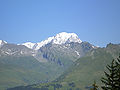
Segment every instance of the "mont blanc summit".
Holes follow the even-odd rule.
[[[54,38],[52,42],[55,44],[63,44],[72,42],[76,42],[81,43],[82,42],[75,33],[69,33],[64,32],[57,34]]]
[[[70,33],[62,32],[56,35],[57,36],[50,37],[47,39],[43,41],[36,43],[27,42],[22,44],[23,45],[24,45],[29,48],[36,50],[40,49],[43,45],[44,46],[49,43],[56,44],[61,44],[59,45],[73,42],[76,42],[81,43],[82,42],[79,38],[75,33]]]

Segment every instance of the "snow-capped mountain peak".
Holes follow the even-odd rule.
[[[25,43],[21,44],[31,49],[33,49],[33,48],[35,44],[36,43],[27,42]]]
[[[6,42],[6,41],[0,40],[0,47],[8,42]]]
[[[29,48],[36,50],[40,49],[41,47],[49,43],[56,44],[63,44],[72,42],[76,42],[81,43],[82,42],[75,33],[70,33],[62,32],[56,35],[57,36],[50,37],[47,39],[38,43],[33,43],[29,42],[21,44],[27,46]]]
[[[43,46],[49,43],[51,43],[51,41],[55,38],[53,37],[49,37],[49,38],[45,40],[35,44],[34,49],[37,50],[39,49]]]
[[[63,44],[72,42],[76,42],[81,43],[82,42],[75,33],[69,33],[64,32],[57,34],[54,38],[52,42],[55,44]]]

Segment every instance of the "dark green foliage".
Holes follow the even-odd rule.
[[[104,72],[106,77],[102,77],[102,80],[101,78],[102,83],[106,84],[103,86],[102,85],[102,89],[107,90],[116,90],[116,77],[117,79],[116,74],[117,73],[116,70],[115,60],[113,60],[111,64],[112,65],[107,65],[106,68],[107,68],[109,72],[104,71],[106,72]]]
[[[109,72],[104,72],[106,77],[102,77],[101,81],[102,81],[103,84],[104,82],[104,86],[102,86],[102,89],[105,90],[119,90],[120,88],[120,55],[119,58],[117,58],[116,62],[113,58],[112,64],[111,62],[111,65],[107,65],[106,67]]]
[[[116,72],[117,75],[116,86],[119,90],[120,88],[120,54],[119,57],[117,59],[116,63],[117,69],[116,67],[117,73]]]

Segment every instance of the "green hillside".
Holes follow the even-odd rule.
[[[75,82],[76,86],[80,88],[84,88],[91,85],[94,81],[95,80],[99,85],[100,83],[100,79],[102,75],[103,77],[103,73],[105,69],[105,67],[112,59],[112,58],[110,54],[103,51],[102,50],[100,54],[99,52],[99,54],[95,52],[95,55],[91,56],[87,56],[82,58],[78,60],[72,68],[66,73],[57,80],[60,80],[61,83],[65,82],[66,83]]]
[[[56,65],[53,63],[47,62],[49,63],[41,63],[35,59],[36,58],[30,56],[18,57],[14,57],[10,56],[8,57],[4,56],[6,57],[0,57],[0,90],[2,89],[3,90],[3,89],[17,86],[22,85],[27,85],[36,83],[47,82],[53,80],[60,75],[61,72],[63,71],[62,68],[57,65]]]
[[[100,81],[102,76],[104,75],[104,72],[106,68],[106,65],[110,63],[111,62],[113,58],[115,58],[119,55],[120,51],[120,46],[118,45],[110,44],[105,48],[99,48],[92,51],[86,56],[82,58],[81,58],[75,62],[75,64],[66,72],[60,77],[59,76],[58,81],[60,81],[62,83],[68,83],[73,82],[77,85],[75,86],[83,89],[84,89],[89,86],[94,82],[94,80],[96,81],[98,85],[101,85],[101,81]]]
[[[41,90],[43,90],[39,88],[46,88],[48,88],[44,90],[54,90],[50,88],[56,88],[56,90],[70,90],[68,89],[73,90],[89,90],[86,88],[88,88],[92,85],[95,80],[100,87],[101,83],[101,77],[104,76],[104,72],[106,69],[106,65],[111,63],[109,62],[111,62],[113,58],[117,58],[118,54],[119,56],[120,50],[120,45],[110,44],[105,48],[98,48],[94,50],[93,50],[86,55],[86,56],[79,59],[74,63],[75,64],[71,66],[66,72],[53,82],[50,83],[38,84],[30,86],[24,87],[20,90],[30,90],[27,88],[32,88],[33,90],[38,88]],[[9,89],[12,90],[16,90],[22,87],[17,87],[19,88]],[[56,85],[60,86],[61,87],[56,87]]]

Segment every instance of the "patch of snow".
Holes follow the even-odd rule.
[[[54,38],[55,37],[49,37],[48,39],[40,42],[41,43],[36,43],[34,49],[37,50],[41,48],[43,46],[51,42]]]
[[[92,44],[92,48],[95,48],[94,44],[93,46]]]
[[[6,52],[4,52],[5,54],[10,55],[12,53]]]
[[[79,56],[80,56],[79,52],[77,51],[74,52]]]
[[[33,48],[35,44],[36,43],[27,42],[25,43],[21,44],[31,49],[33,49]]]
[[[20,50],[20,54],[23,54],[22,50],[21,52]]]

